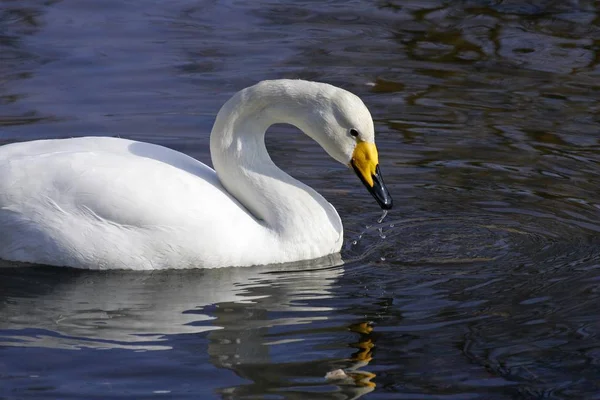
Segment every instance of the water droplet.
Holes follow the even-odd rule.
[[[357,241],[355,240],[351,243],[354,245],[358,244],[357,243]]]
[[[382,216],[378,219],[378,223],[382,223],[386,216],[387,216],[388,212],[387,210],[382,210]]]
[[[385,257],[381,257],[380,259],[381,261],[385,261],[386,260]]]

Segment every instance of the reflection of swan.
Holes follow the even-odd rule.
[[[68,270],[57,272],[51,269],[29,268],[0,268],[0,345],[33,346],[72,348],[86,347],[101,348],[168,349],[168,335],[204,332],[217,329],[246,331],[256,327],[251,320],[228,320],[218,318],[218,310],[206,306],[231,303],[240,308],[247,308],[261,298],[260,309],[268,311],[290,310],[316,313],[317,317],[294,320],[269,320],[269,325],[308,323],[319,318],[317,310],[291,303],[307,298],[331,297],[330,289],[340,274],[341,268],[319,269],[341,264],[338,254],[309,262],[260,267],[205,270],[167,271],[144,273],[113,271],[104,273]],[[29,327],[40,331],[34,336],[28,331],[20,331]]]
[[[307,333],[323,332],[323,328],[311,332],[309,327],[306,334],[293,328],[289,330],[280,330],[278,334],[264,331],[263,336],[270,337],[272,346],[249,346],[242,329],[236,330],[232,329],[214,331],[209,333],[212,342],[217,344],[210,347],[211,360],[215,365],[234,370],[237,374],[251,383],[219,389],[228,398],[260,397],[267,387],[270,396],[291,399],[311,398],[345,400],[356,399],[374,390],[376,384],[371,381],[376,375],[361,369],[368,365],[372,358],[373,340],[371,336],[372,327],[366,322],[351,325],[346,329],[359,335],[358,342],[349,344],[343,342],[335,344],[359,349],[348,358],[322,358],[326,351],[307,356],[302,351],[305,347],[296,342],[298,351],[285,351],[287,340],[300,340],[305,336],[308,343],[314,343],[315,338]],[[326,372],[333,368],[343,369],[343,379],[328,379]],[[319,343],[318,347],[328,347],[325,343],[336,342],[336,334]],[[218,322],[224,317],[231,321],[235,318],[223,313],[217,316]],[[315,351],[309,344],[305,349]],[[275,350],[279,346],[284,348],[280,350]],[[240,315],[234,312],[238,320]],[[262,343],[254,339],[255,344]],[[253,353],[250,358],[249,352]]]
[[[204,387],[223,393],[223,397],[252,390],[286,393],[293,387],[306,395],[314,385],[320,387],[321,398],[342,399],[355,398],[374,389],[368,383],[369,373],[361,370],[369,362],[371,355],[370,333],[359,324],[349,329],[359,334],[358,344],[353,334],[349,339],[336,310],[320,303],[336,304],[335,296],[342,272],[340,256],[336,255],[304,263],[258,267],[146,272],[108,271],[102,272],[12,267],[0,268],[0,347],[19,355],[19,347],[36,347],[25,351],[33,360],[36,354],[63,354],[62,358],[77,358],[98,376],[115,375],[114,366],[106,364],[101,354],[93,349],[119,349],[117,353],[124,357],[122,370],[134,369],[148,362],[179,371],[193,363],[195,370],[208,372],[206,376],[193,375],[200,382],[208,376],[224,376],[220,382],[205,381]],[[324,373],[332,368],[345,368],[352,379],[336,382],[325,381]],[[332,341],[347,349],[331,359],[331,352],[321,349]],[[70,355],[58,350],[45,349],[84,349]],[[307,388],[297,387],[299,377]],[[307,358],[304,349],[311,349],[312,355]],[[332,336],[324,339],[323,332],[330,332]],[[360,350],[349,358],[355,347]],[[19,371],[11,367],[11,372],[18,375]]]
[[[349,361],[351,365],[347,365],[347,362],[339,363],[346,368],[331,371],[326,375],[326,379],[333,381],[337,384],[341,392],[347,392],[343,399],[356,399],[367,393],[372,392],[377,385],[371,380],[377,376],[373,373],[359,369],[367,366],[372,359],[374,343],[370,335],[374,328],[368,322],[361,322],[350,326],[349,330],[360,334],[359,342],[350,345],[358,349],[352,356]]]
[[[291,123],[317,141],[336,161],[352,166],[362,181],[383,208],[391,208],[392,202],[380,176],[373,124],[369,111],[357,96],[331,85],[297,80],[264,81],[239,92],[221,108],[211,134],[211,156],[216,171],[185,155],[159,146],[113,138],[83,138],[19,143],[0,147],[0,259],[95,269],[161,269],[168,268],[242,266],[285,262],[315,258],[338,252],[342,243],[342,225],[336,210],[318,193],[277,168],[266,151],[264,136],[266,129],[274,123]]]

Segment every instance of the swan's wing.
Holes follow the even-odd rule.
[[[251,215],[223,189],[214,171],[205,165],[183,154],[160,146],[111,138],[82,138],[78,139],[29,142],[0,147],[0,258],[28,260],[13,254],[36,253],[43,261],[70,246],[72,252],[90,248],[86,243],[103,243],[108,253],[112,247],[120,245],[133,248],[156,243],[183,232],[195,232],[197,243],[204,243],[207,249],[219,243],[232,243],[218,235],[220,231],[203,227],[226,226],[221,232],[230,234],[232,225],[238,227],[241,232],[250,232],[253,226],[258,225]],[[174,242],[190,244],[192,239],[178,237]]]
[[[200,213],[199,218],[208,219],[215,213],[206,213],[214,204],[228,215],[241,207],[222,187],[214,171],[206,165],[178,152],[157,145],[110,138],[83,138],[79,139],[43,141],[22,143],[2,147],[0,153],[0,207],[14,210],[28,208],[55,208],[67,213],[83,213],[90,212],[113,223],[135,226],[187,223]]]

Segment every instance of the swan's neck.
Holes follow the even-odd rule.
[[[341,245],[342,226],[338,215],[334,208],[318,193],[281,170],[272,161],[267,151],[264,138],[266,130],[274,123],[286,123],[294,125],[309,135],[312,130],[310,126],[311,114],[319,108],[318,88],[314,86],[315,93],[307,93],[305,86],[302,91],[295,91],[293,86],[259,84],[238,93],[221,108],[211,134],[211,153],[213,165],[224,187],[266,227],[276,233],[280,237],[286,237],[291,240],[324,240],[323,235],[338,235]]]

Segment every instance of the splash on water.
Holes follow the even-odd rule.
[[[370,225],[366,225],[364,230],[358,235],[356,239],[355,239],[350,242],[352,246],[357,245],[362,238],[364,234],[372,230],[373,229],[377,229],[378,235],[381,239],[386,239],[386,235],[383,232],[383,226],[381,225],[388,214],[388,210],[382,210],[382,214],[377,220],[377,226]],[[390,227],[393,227],[393,224],[390,224]]]
[[[380,218],[378,220],[378,224],[381,224],[386,217],[388,213],[388,211],[386,210],[382,210],[382,214]],[[386,236],[383,232],[383,227],[380,226],[378,229],[379,236],[381,239],[385,239],[386,237]]]
[[[381,224],[386,217],[388,213],[388,210],[382,210],[382,216],[378,219],[378,223]]]

